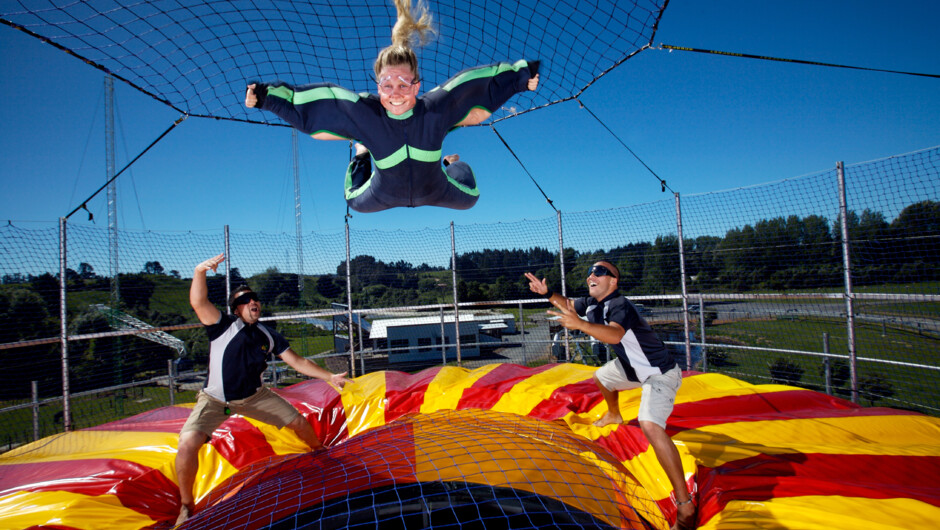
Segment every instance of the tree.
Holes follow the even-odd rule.
[[[892,384],[880,374],[862,376],[858,381],[859,389],[859,394],[869,400],[869,405],[872,406],[879,400],[893,396],[895,394]]]
[[[149,261],[145,263],[142,272],[146,274],[153,274],[160,275],[164,274],[164,269],[161,264],[157,261]]]
[[[679,269],[678,237],[674,235],[657,237],[652,247],[648,250],[645,262],[642,285],[649,293],[664,293],[677,288],[680,280],[677,272]]]
[[[141,274],[120,274],[119,279],[121,299],[124,307],[130,310],[140,310],[149,308],[150,301],[155,289],[155,283]]]
[[[844,386],[851,376],[849,365],[842,359],[835,359],[829,358],[829,362],[830,384],[835,388],[840,388]],[[819,373],[821,377],[825,378],[826,368],[826,363],[820,364]]]
[[[94,272],[93,266],[85,262],[79,263],[78,273],[79,277],[84,280],[94,279],[98,276]]]
[[[801,380],[804,370],[800,366],[785,358],[779,357],[773,363],[769,365],[769,371],[772,383],[795,386]]]

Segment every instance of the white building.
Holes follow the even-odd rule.
[[[446,315],[437,315],[377,320],[372,321],[370,340],[375,351],[388,351],[389,363],[433,361],[456,360],[456,343],[455,320],[453,314]],[[515,332],[515,324],[513,315],[484,316],[467,313],[459,313],[459,326],[462,358],[480,357],[480,344],[499,340],[499,331],[511,333]]]

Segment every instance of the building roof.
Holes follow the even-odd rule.
[[[441,315],[435,315],[431,316],[413,317],[376,320],[372,321],[372,328],[370,332],[370,338],[375,339],[387,338],[388,334],[388,328],[399,327],[403,327],[424,326],[430,324],[440,324],[441,320]],[[460,313],[459,320],[461,324],[476,321],[476,316],[471,313]],[[454,323],[454,314],[444,314],[444,324]]]

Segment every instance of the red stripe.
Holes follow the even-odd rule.
[[[82,430],[97,431],[103,430],[114,431],[155,432],[178,433],[193,409],[185,407],[168,406],[143,413],[127,418],[88,428]]]
[[[808,390],[792,390],[723,397],[683,403],[675,406],[667,425],[667,432],[672,436],[685,430],[728,423],[800,419],[907,415],[916,414],[911,412],[885,408],[862,408],[848,401],[821,393]]]
[[[178,510],[178,489],[175,483],[157,470],[126,460],[112,459],[87,459],[66,461],[3,465],[0,477],[0,497],[19,491],[26,492],[51,492],[58,491],[90,496],[114,494],[124,506],[154,519],[166,518]]]
[[[386,398],[387,402],[385,414],[385,422],[389,423],[406,414],[419,412],[429,386],[440,371],[440,367],[426,369],[414,375],[398,372],[386,371]]]
[[[350,493],[401,483],[412,483],[416,474],[412,423],[395,423],[362,434],[324,452],[276,457],[243,469],[209,494],[204,506],[212,506],[203,519],[194,519],[193,524],[199,527],[216,527],[213,521],[227,528],[265,528],[273,521],[278,521],[304,509]],[[279,498],[290,498],[289,502],[271,503],[272,485],[277,485]]]
[[[761,455],[732,462],[715,468],[699,467],[697,477],[700,493],[699,506],[699,525],[703,524],[719,513],[732,501],[765,501],[770,499],[812,495],[853,497],[873,499],[910,498],[940,507],[940,491],[934,479],[940,475],[940,457],[924,456],[802,454]]]
[[[556,366],[551,364],[533,368],[529,368],[513,364],[501,364],[482,377],[470,387],[464,390],[456,408],[457,410],[466,409],[491,409],[505,393],[509,391],[520,381],[534,376]]]
[[[535,407],[529,412],[529,416],[541,419],[552,420],[560,418],[572,412],[583,413],[590,410],[604,399],[591,377],[580,382],[563,386],[553,391],[551,395]]]
[[[345,412],[340,393],[332,386],[320,380],[309,380],[292,386],[282,390],[275,390],[298,409],[312,426],[319,440],[326,446],[332,446],[349,437]]]
[[[231,417],[218,428],[214,432],[210,443],[220,455],[237,468],[242,468],[258,460],[276,455],[274,451],[261,431],[247,420],[241,417]]]

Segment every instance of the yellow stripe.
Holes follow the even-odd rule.
[[[606,474],[616,484],[626,500],[633,507],[651,523],[664,530],[669,527],[668,521],[661,516],[661,509],[652,496],[650,490],[640,481],[633,476],[625,474],[605,461],[598,459],[594,453],[582,452],[581,457],[592,462]]]
[[[53,492],[19,492],[0,498],[0,528],[61,527],[84,529],[136,529],[148,527],[158,522],[138,512],[124,507],[114,495],[90,496],[66,492],[57,491]]]
[[[364,431],[385,425],[385,412],[387,408],[385,372],[374,372],[356,378],[354,383],[345,386],[341,395],[346,417],[348,435],[352,437]]]
[[[508,392],[503,395],[490,409],[499,412],[510,412],[522,415],[528,415],[534,407],[538,405],[551,396],[554,391],[563,386],[580,382],[592,376],[596,368],[577,365],[558,365],[519,382]]]
[[[893,416],[881,416],[781,420],[733,423],[701,427],[679,433],[674,439],[683,441],[697,457],[702,465],[713,467],[737,460],[764,454],[815,453],[826,454],[858,454],[910,456],[940,456],[940,446],[936,442],[940,437],[940,419],[924,416]]]
[[[310,448],[297,436],[293,429],[287,428],[278,429],[274,426],[268,424],[248,417],[238,416],[250,423],[262,433],[275,454],[279,455],[303,453],[309,452]]]
[[[940,508],[916,500],[900,498],[890,499],[870,499],[836,496],[803,496],[776,498],[767,501],[731,501],[724,510],[698,529],[700,530],[723,530],[765,528],[786,528],[804,530],[862,529],[867,530],[926,529],[936,527],[940,517]]]
[[[0,474],[4,465],[11,464],[68,461],[79,461],[76,465],[81,466],[80,460],[86,459],[124,460],[158,470],[170,479],[175,481],[175,474],[171,468],[177,451],[178,435],[174,433],[109,431],[76,431],[47,438],[0,455]]]
[[[589,459],[571,451],[571,444],[562,434],[557,443],[546,433],[548,440],[531,437],[520,437],[517,432],[502,432],[497,429],[487,429],[484,436],[480,436],[478,425],[485,422],[487,411],[468,410],[438,418],[428,416],[414,420],[415,464],[416,478],[420,481],[463,481],[500,487],[509,487],[564,501],[611,524],[615,524],[619,514],[617,492],[606,470],[598,469],[595,458]]]
[[[451,367],[443,367],[429,385],[424,400],[420,409],[420,413],[428,413],[440,410],[455,410],[464,391],[500,365],[490,364],[476,369],[470,372],[463,368]]]

